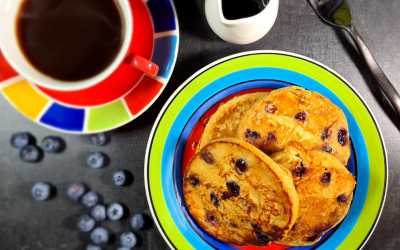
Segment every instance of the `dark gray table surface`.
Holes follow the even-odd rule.
[[[76,220],[80,215],[90,211],[81,205],[71,202],[66,198],[65,191],[68,184],[74,181],[82,181],[95,191],[102,195],[105,203],[119,202],[125,204],[131,216],[137,213],[151,215],[146,198],[144,183],[144,159],[147,140],[156,117],[166,101],[178,86],[199,69],[216,60],[240,52],[265,49],[294,52],[314,59],[330,67],[349,81],[358,91],[372,110],[382,131],[386,146],[389,165],[389,177],[386,203],[380,220],[373,234],[364,249],[400,249],[400,199],[399,195],[400,135],[400,121],[377,87],[373,78],[349,37],[342,30],[337,30],[321,22],[306,1],[281,0],[278,17],[271,31],[261,40],[249,45],[234,45],[223,41],[214,34],[204,19],[204,0],[175,0],[180,28],[180,41],[177,62],[170,82],[158,100],[142,116],[123,127],[110,132],[112,142],[100,148],[90,144],[89,136],[69,135],[55,132],[40,126],[29,120],[15,110],[4,98],[0,98],[0,249],[8,250],[19,249],[23,250],[42,249],[84,249],[89,242],[89,234],[77,232],[75,225]],[[348,0],[352,10],[354,23],[375,56],[381,67],[400,92],[400,0]],[[20,161],[18,155],[19,151],[10,147],[9,142],[11,134],[18,131],[30,131],[39,141],[47,135],[58,135],[65,139],[68,148],[61,154],[46,154],[43,160],[36,164],[28,164]],[[142,245],[137,249],[169,249],[154,224],[149,229],[138,232]],[[44,202],[34,201],[30,195],[30,188],[36,181],[48,181],[57,187],[58,193],[54,199]],[[102,169],[90,169],[85,162],[89,153],[99,150],[106,153],[112,158],[110,165]],[[120,168],[129,169],[135,176],[133,184],[125,187],[116,187],[112,185],[110,179],[112,172]],[[122,232],[130,229],[130,220],[127,218],[120,221],[106,221],[101,224],[111,229],[118,238]],[[119,244],[116,240],[104,249],[117,249]]]

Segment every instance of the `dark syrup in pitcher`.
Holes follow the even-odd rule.
[[[256,15],[258,14],[263,10],[264,10],[269,0],[221,0],[222,2],[222,11],[225,18],[225,19],[230,20],[234,20],[251,17]]]

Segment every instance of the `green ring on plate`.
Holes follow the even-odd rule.
[[[257,51],[232,56],[221,60],[201,70],[188,80],[174,93],[161,112],[153,128],[153,132],[149,140],[145,165],[145,176],[146,190],[149,204],[152,209],[153,216],[158,219],[162,226],[158,225],[158,220],[156,223],[161,232],[165,232],[169,240],[179,249],[189,249],[193,248],[178,229],[172,219],[165,201],[162,189],[161,170],[163,148],[172,125],[180,111],[193,96],[210,83],[228,74],[245,69],[265,67],[281,68],[297,72],[307,76],[319,82],[333,92],[348,108],[356,120],[364,137],[366,143],[370,165],[369,186],[366,200],[359,218],[349,235],[337,249],[357,249],[365,243],[379,218],[384,202],[384,196],[386,192],[387,169],[384,145],[377,127],[369,111],[361,99],[347,82],[328,68],[310,59],[301,56],[288,53],[269,51]]]

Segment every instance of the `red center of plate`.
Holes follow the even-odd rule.
[[[254,89],[242,91],[231,95],[225,98],[218,102],[214,105],[208,110],[203,115],[196,124],[190,134],[187,141],[185,148],[182,165],[182,177],[183,179],[188,164],[190,160],[195,153],[199,146],[200,139],[204,131],[206,125],[211,117],[217,110],[219,106],[234,98],[236,96],[250,93],[261,92],[270,92],[275,89],[259,88],[258,89]],[[291,246],[286,246],[274,244],[269,245],[271,246],[261,247],[252,247],[234,246],[240,249],[251,250],[278,250],[287,249]]]
[[[96,85],[85,89],[65,92],[66,91],[57,91],[38,86],[41,91],[47,95],[61,102],[76,106],[95,106],[105,104],[113,101],[128,93],[139,81],[144,73],[124,63],[121,64],[108,78]],[[142,0],[130,0],[134,26],[133,29],[133,37],[128,51],[150,60],[153,52],[154,41],[153,36],[153,28],[151,16],[145,4]]]

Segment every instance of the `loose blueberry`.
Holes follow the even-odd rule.
[[[99,133],[91,135],[91,141],[93,144],[98,146],[105,145],[107,141],[107,137],[105,133]]]
[[[130,248],[122,247],[121,247],[116,250],[130,250]]]
[[[128,248],[131,248],[135,246],[137,242],[137,238],[135,234],[129,231],[128,232],[124,232],[120,237],[120,242],[121,246]]]
[[[99,168],[104,166],[105,162],[105,157],[103,153],[96,152],[89,155],[89,157],[87,159],[87,164],[92,168]]]
[[[235,167],[236,171],[240,174],[243,174],[246,170],[247,172],[247,165],[246,161],[242,159],[238,159],[235,163]]]
[[[327,185],[331,184],[330,183],[331,175],[333,175],[329,172],[327,172],[323,174],[321,178],[321,182]]]
[[[50,184],[42,182],[37,182],[39,183],[35,183],[31,190],[32,197],[37,200],[45,200],[49,198],[50,197],[52,188]]]
[[[268,140],[276,142],[277,141],[276,132],[268,132],[267,139]]]
[[[22,161],[27,162],[36,162],[40,160],[42,154],[39,148],[33,145],[28,145],[21,148],[20,153],[20,157]]]
[[[16,132],[18,133],[14,133],[11,138],[10,141],[11,146],[17,148],[21,148],[30,144],[34,144],[35,142],[35,138],[30,134],[26,132]]]
[[[188,179],[189,181],[192,186],[196,186],[199,185],[199,178],[197,177],[192,176]]]
[[[112,174],[112,181],[114,185],[118,186],[125,185],[127,181],[127,172],[124,170],[121,169],[116,171]]]
[[[346,129],[340,129],[338,133],[338,141],[342,146],[346,145],[346,144],[348,140],[348,133]]]
[[[231,182],[226,182],[226,186],[227,186],[229,191],[227,191],[223,192],[222,197],[223,200],[226,200],[232,197],[236,197],[240,195],[240,187],[237,183]]]
[[[114,203],[109,206],[108,205],[107,211],[107,215],[109,219],[113,220],[117,220],[123,217],[124,213],[124,209],[123,208],[120,204],[116,203]]]
[[[98,245],[102,245],[107,243],[109,240],[110,234],[108,230],[108,229],[101,227],[96,227],[91,233],[91,238],[92,242]]]
[[[206,221],[214,226],[217,226],[218,224],[218,222],[215,216],[212,214],[208,212],[206,214]]]
[[[145,217],[141,214],[137,214],[133,216],[131,220],[131,225],[134,230],[140,230],[144,228],[145,226]]]
[[[86,250],[101,250],[103,249],[99,246],[91,244],[89,244],[86,248]]]
[[[69,198],[74,201],[77,201],[82,197],[85,192],[86,188],[85,188],[84,184],[77,182],[70,185],[67,190],[67,194],[68,198]]]
[[[95,222],[93,218],[92,218],[88,215],[84,214],[86,215],[83,215],[78,218],[77,225],[78,230],[82,232],[87,232],[91,231],[94,227],[95,226]]]
[[[348,200],[348,196],[346,194],[342,194],[338,196],[337,199],[338,202],[347,202]]]
[[[208,152],[202,152],[201,155],[204,161],[209,164],[213,164],[214,162],[214,160],[212,154]]]
[[[330,138],[331,134],[330,128],[329,127],[325,127],[322,133],[321,138],[323,140]]]
[[[295,115],[294,118],[300,121],[304,121],[306,118],[307,114],[303,111],[304,112],[301,112]]]
[[[92,207],[96,205],[98,201],[98,195],[94,192],[88,192],[83,196],[81,200],[82,204],[86,206],[87,207]]]
[[[274,114],[277,110],[277,109],[273,103],[271,102],[266,102],[266,105],[264,109],[267,113]]]
[[[293,174],[299,177],[301,177],[305,175],[307,171],[307,170],[304,166],[303,162],[301,162],[299,166],[293,170]]]
[[[217,197],[213,191],[210,195],[210,198],[214,205],[217,206],[219,205],[219,201]]]
[[[267,234],[263,232],[256,232],[256,236],[258,240],[259,239],[263,244],[268,245],[270,242],[271,241]]]
[[[326,145],[324,146],[323,146],[322,150],[328,153],[331,153],[332,152],[332,148],[330,146]]]
[[[61,149],[62,144],[62,140],[60,138],[52,136],[48,136],[43,139],[41,143],[41,147],[45,152],[52,153],[59,152]]]
[[[106,217],[106,207],[103,205],[99,204],[95,206],[94,206],[91,212],[91,216],[97,221],[101,221],[105,219]]]
[[[245,136],[245,138],[256,139],[262,138],[261,137],[261,136],[258,132],[249,130],[250,129],[246,129]]]

